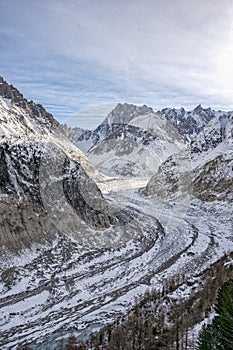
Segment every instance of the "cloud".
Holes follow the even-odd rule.
[[[1,0],[0,5],[0,62],[2,74],[24,92],[25,96],[43,104],[60,120],[70,116],[76,112],[97,104],[125,102],[149,104],[156,109],[166,106],[177,106],[193,107],[199,103],[216,107],[232,108],[233,72],[231,65],[233,57],[232,5],[231,1],[207,0],[203,1],[179,0],[133,0],[103,1],[83,0],[61,0],[33,2],[28,0],[12,1]]]
[[[70,127],[78,127],[86,129],[95,129],[105,118],[113,109],[116,105],[116,103],[107,103],[105,104],[98,104],[90,107],[79,112],[63,121],[63,123],[64,123]]]

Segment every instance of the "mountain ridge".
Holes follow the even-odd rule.
[[[24,245],[28,246],[35,241],[39,241],[43,238],[50,240],[59,230],[48,215],[53,216],[57,210],[55,206],[60,202],[58,195],[63,193],[78,217],[90,225],[106,227],[110,226],[114,220],[107,215],[108,209],[101,192],[94,181],[89,177],[88,173],[94,174],[92,167],[81,151],[77,149],[69,142],[57,121],[42,106],[27,101],[20,92],[1,78],[0,90],[0,147],[1,161],[0,165],[1,171],[0,183],[1,199],[3,197],[1,222],[2,232],[0,239],[3,247],[18,249]],[[45,187],[54,193],[53,201],[49,200]],[[18,237],[24,237],[22,245]],[[94,194],[96,203],[91,199]],[[88,191],[92,192],[88,199]],[[80,225],[79,220],[75,225]]]
[[[125,103],[126,104],[118,104],[108,115],[102,123],[93,131],[85,131],[80,137],[80,131],[78,130],[79,135],[76,139],[74,128],[72,135],[72,142],[86,153],[91,162],[95,165],[96,169],[109,176],[121,176],[150,177],[156,171],[159,164],[167,157],[175,151],[181,149],[184,145],[182,138],[169,120],[168,120],[161,114],[153,111],[153,109],[146,106],[137,106]]]
[[[131,175],[127,178],[101,176],[92,166],[84,154],[68,141],[66,134],[58,128],[50,126],[54,123],[37,115],[30,115],[26,110],[5,97],[0,98],[0,241],[3,248],[0,252],[0,272],[1,348],[12,350],[26,341],[40,350],[56,346],[63,337],[67,337],[72,329],[81,340],[85,339],[98,329],[124,315],[126,310],[135,304],[135,296],[142,295],[150,289],[161,294],[168,280],[180,281],[180,276],[184,274],[186,283],[178,288],[179,298],[188,295],[192,300],[194,274],[200,274],[219,259],[233,251],[232,240],[232,115],[215,116],[190,142],[186,142],[164,115],[149,111],[145,114],[135,115],[135,109],[129,113],[130,125],[112,124],[104,125],[107,137],[92,149],[102,152],[117,146],[114,151],[120,160],[122,155],[135,154],[145,160],[158,161],[157,167],[149,180]],[[136,168],[138,164],[126,165],[126,171]],[[145,152],[146,147],[155,152],[148,157]],[[163,159],[158,155],[163,152]],[[158,303],[158,308],[165,306]],[[120,163],[121,172],[124,165]]]

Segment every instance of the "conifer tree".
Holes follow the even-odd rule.
[[[233,350],[233,280],[229,280],[223,284],[218,293],[216,307],[216,312],[219,314],[213,320],[212,324],[203,327],[200,333],[197,346],[198,350]]]
[[[221,347],[225,350],[233,350],[233,280],[228,280],[223,286],[220,290],[217,299],[216,312],[220,315],[216,317],[216,322],[218,329],[218,340]]]

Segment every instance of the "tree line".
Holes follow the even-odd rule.
[[[233,350],[233,278],[224,284],[219,291],[216,304],[215,310],[217,314],[213,319],[211,323],[207,325],[204,325],[200,333],[198,341],[198,350]]]
[[[76,339],[74,334],[71,334],[66,342],[63,340],[61,344],[56,350],[211,350],[233,350],[233,264],[226,264],[226,262],[233,258],[233,253],[229,256],[225,256],[205,270],[205,271],[191,279],[187,279],[185,275],[178,275],[166,280],[161,290],[149,291],[139,298],[135,299],[135,305],[127,314],[117,319],[114,323],[107,326],[102,329],[97,333],[91,336],[87,342],[81,343]],[[202,320],[215,310],[217,314],[212,323],[203,327],[198,338],[198,340],[192,330],[194,326],[202,322]],[[186,298],[182,293],[182,288],[191,290],[190,295]],[[30,345],[26,344],[16,350],[31,350]]]

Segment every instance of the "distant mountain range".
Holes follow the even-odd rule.
[[[88,157],[97,170],[109,176],[136,177],[142,177],[149,178],[157,171],[159,166],[171,155],[178,152],[185,147],[185,145],[194,139],[197,135],[213,118],[218,117],[224,118],[232,114],[229,112],[215,111],[210,108],[204,109],[199,105],[192,111],[187,111],[183,108],[179,109],[166,108],[157,112],[146,106],[137,106],[125,103],[126,104],[119,104],[112,110],[101,124],[93,131],[76,128],[72,128],[64,127],[70,140],[80,149],[87,154]]]
[[[193,298],[201,303],[199,293],[206,281],[206,270],[214,282],[214,265],[221,257],[231,265],[233,214],[233,113],[204,109],[200,106],[188,112],[183,109],[167,109],[157,112],[146,106],[118,104],[102,123],[93,131],[61,126],[42,106],[26,100],[18,90],[0,78],[0,312],[0,349],[15,349],[26,341],[35,346],[37,350],[52,349],[73,331],[81,340],[85,340],[95,331],[125,315],[126,310],[135,303],[135,296],[142,295],[149,290],[164,297],[154,301],[156,308],[168,313],[164,316],[165,327],[170,327],[168,320],[173,300]],[[212,310],[203,307],[199,313],[199,320],[194,320],[188,336],[192,336],[194,329]],[[163,290],[172,285],[165,300]]]

